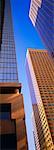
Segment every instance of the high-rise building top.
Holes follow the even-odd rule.
[[[54,62],[52,58],[48,53],[48,51],[44,50],[35,50],[30,49],[27,51],[26,60],[26,71],[28,79],[29,88],[31,97],[35,119],[37,131],[38,134],[37,139],[39,139],[39,141],[37,143],[39,142],[40,146],[40,149],[43,150],[43,149],[52,150],[52,149],[54,150]]]
[[[30,20],[31,18],[32,24],[33,24],[35,28],[37,28],[38,31],[46,47],[49,51],[50,52],[53,54],[54,52],[54,0],[49,1],[51,0],[31,0],[29,14]]]
[[[14,40],[13,29],[12,22],[11,9],[10,4],[10,0],[5,0],[5,4],[4,15],[4,21],[2,35],[2,41],[0,53],[0,82],[17,82],[18,80],[17,68],[16,57],[15,45]]]

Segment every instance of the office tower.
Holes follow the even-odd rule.
[[[31,20],[33,25],[37,30],[39,33],[41,37],[43,42],[44,42],[45,46],[53,56],[54,54],[54,0],[49,1],[51,0],[31,0],[29,14],[29,16]]]
[[[13,30],[12,20],[11,11],[10,0],[1,0],[2,9],[4,10],[0,11],[4,13],[1,13],[1,19],[3,20],[0,25],[0,32],[2,34],[1,39],[2,39],[0,51],[0,128],[1,126],[0,131],[0,149],[3,150],[17,150],[24,149],[26,150],[27,148],[26,130],[25,123],[25,116],[23,100],[23,95],[21,93],[21,83],[19,83],[18,79],[17,68],[16,55],[14,39]]]
[[[10,5],[9,2],[9,0],[8,1],[7,3],[5,0],[5,4],[4,19],[3,18],[4,21],[2,33],[2,41],[0,53],[0,82],[17,82],[18,80],[17,70],[16,57],[15,46],[14,42],[13,29],[12,25],[11,12],[9,5]]]
[[[51,56],[52,55],[49,55],[47,50],[40,50],[28,49],[26,57],[26,70],[28,81],[29,87],[31,98],[33,109],[34,117],[31,113],[32,119],[32,123],[34,127],[35,130],[35,124],[36,126],[36,132],[34,129],[34,136],[35,136],[37,140],[35,142],[37,150],[38,150],[38,145],[40,149],[41,150],[54,150],[54,62]],[[34,119],[32,118],[35,118],[35,122],[33,121]]]

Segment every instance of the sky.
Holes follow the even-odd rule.
[[[29,90],[27,79],[25,66],[26,52],[28,48],[44,49],[45,49],[45,47],[42,42],[40,37],[37,31],[38,30],[34,28],[29,18],[29,14],[30,0],[11,0],[12,17],[13,21],[13,25],[14,35],[15,40],[16,54],[17,58],[18,74],[19,82],[22,83],[22,91],[24,98],[24,106],[26,119],[27,133],[29,144],[29,150],[34,150],[35,148],[34,149],[34,144],[33,135],[31,131],[32,131],[32,124],[31,120],[32,108],[30,95]]]

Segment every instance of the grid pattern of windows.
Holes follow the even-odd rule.
[[[49,56],[48,51],[44,50],[35,50],[29,49],[29,50],[26,57],[26,68],[27,74],[29,85],[31,97],[34,113],[36,125],[38,133],[39,141],[41,150],[45,149],[49,150],[53,150],[54,148],[54,144],[53,146],[54,142],[54,61],[50,55]],[[34,98],[33,96],[34,94]]]
[[[8,0],[5,0],[5,4],[4,17],[3,32],[2,37],[2,41],[0,55],[0,82],[17,82],[18,80],[17,67],[16,58],[15,45],[14,40],[13,29],[12,22],[11,11],[10,4],[10,0],[6,1]]]
[[[36,125],[37,129],[38,136],[41,150],[45,149],[46,145],[45,141],[44,136],[42,125],[39,112],[37,104],[34,104],[33,107],[35,120]]]
[[[48,122],[52,136],[54,142],[54,128],[53,130],[54,122],[54,62],[50,56],[48,55],[47,51],[38,51],[40,52],[36,51],[32,51],[31,53],[30,51],[31,60],[32,58],[32,62],[34,69],[34,73],[35,71],[36,78],[40,92],[42,100],[45,110],[48,121]]]
[[[40,150],[40,146],[39,142],[38,133],[36,126],[35,118],[34,115],[33,111],[31,116],[32,122],[32,128],[34,139],[35,144],[35,148],[36,150]]]

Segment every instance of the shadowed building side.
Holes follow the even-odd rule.
[[[3,105],[3,113],[2,111],[2,107],[0,107],[1,109],[0,115],[1,117],[0,116],[1,122],[0,120],[0,125],[2,125],[0,135],[1,137],[1,134],[4,135],[2,139],[3,142],[3,138],[6,136],[14,132],[16,134],[14,134],[15,136],[13,136],[13,134],[11,135],[14,137],[15,137],[15,148],[16,150],[20,149],[18,150],[22,149],[25,150],[23,149],[27,150],[28,149],[27,144],[26,130],[25,121],[25,114],[24,109],[23,96],[20,92],[21,86],[21,84],[11,83],[0,83],[0,92],[1,90],[0,97],[0,106]],[[5,143],[5,146],[3,144],[3,148],[6,150],[6,148],[10,145],[9,149],[11,149],[11,141],[10,139],[8,145],[6,145],[7,143]],[[14,140],[12,137],[12,144]],[[10,108],[11,105],[11,110]],[[1,147],[2,149],[2,144]],[[5,110],[6,108],[6,112]],[[7,140],[5,141],[7,142]],[[14,146],[13,149],[14,150]]]

